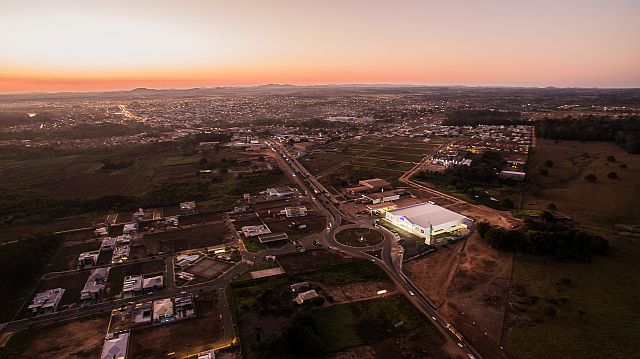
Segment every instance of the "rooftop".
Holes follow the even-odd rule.
[[[393,215],[400,217],[401,221],[404,218],[413,224],[426,228],[430,226],[435,226],[455,221],[471,221],[470,219],[460,214],[439,206],[427,203],[418,204],[389,211]]]

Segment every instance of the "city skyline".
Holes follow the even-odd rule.
[[[520,2],[493,1],[473,4],[406,1],[394,4],[379,1],[329,2],[314,4],[285,1],[268,2],[190,1],[180,3],[139,1],[131,4],[119,1],[96,5],[70,0],[53,3],[42,1],[4,1],[0,10],[0,93],[121,90],[143,87],[158,88],[178,88],[255,85],[274,83],[299,85],[322,84],[377,84],[566,87],[640,87],[640,44],[635,40],[640,32],[640,24],[634,19],[640,10],[640,3],[624,0],[609,2],[600,1]]]

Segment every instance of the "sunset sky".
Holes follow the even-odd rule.
[[[305,84],[351,83],[453,85],[555,86],[604,87],[640,87],[640,0],[543,0],[529,1],[499,0],[403,1],[203,0],[126,0],[93,1],[81,0],[0,0],[0,92],[77,91],[128,89],[139,87],[175,88],[276,83]]]

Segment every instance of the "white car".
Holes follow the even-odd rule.
[[[415,296],[414,292],[410,291],[407,292],[412,296]]]

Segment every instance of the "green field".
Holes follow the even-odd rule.
[[[520,254],[514,258],[513,285],[523,288],[525,294],[510,298],[511,302],[517,303],[523,298],[530,298],[522,304],[516,304],[517,317],[506,321],[505,349],[516,358],[562,357],[599,358],[623,358],[636,357],[640,347],[637,339],[640,335],[640,309],[637,302],[640,297],[640,268],[637,264],[640,253],[640,242],[637,238],[618,235],[613,225],[617,223],[640,223],[640,211],[635,194],[640,190],[640,155],[628,155],[613,143],[540,140],[532,154],[529,169],[533,186],[525,200],[525,211],[547,210],[551,202],[558,208],[553,213],[571,218],[582,228],[600,235],[609,240],[611,251],[609,257],[598,257],[588,263],[556,260]],[[587,173],[594,173],[598,179],[594,184],[583,180]],[[618,173],[619,179],[610,180],[605,175],[613,170]],[[548,175],[544,176],[539,173],[540,169],[547,169]],[[608,161],[607,156],[615,156],[616,162]],[[547,160],[554,161],[551,167],[544,165]],[[623,162],[628,169],[619,168]]]
[[[342,230],[336,234],[336,240],[341,243],[349,246],[358,247],[362,247],[374,245],[378,244],[383,241],[384,237],[379,231],[374,230],[366,228],[352,228],[350,229]]]

